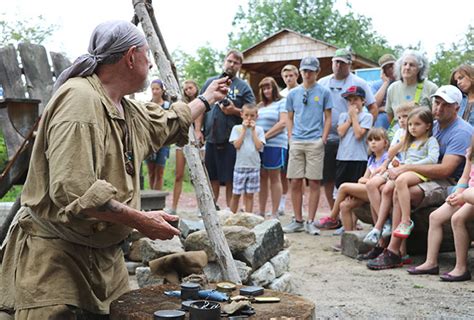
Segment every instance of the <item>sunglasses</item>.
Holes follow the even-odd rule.
[[[303,104],[306,105],[307,105],[308,101],[308,93],[309,95],[308,91],[305,91],[303,95]]]

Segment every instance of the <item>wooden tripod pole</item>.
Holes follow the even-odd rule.
[[[190,171],[190,176],[195,190],[199,208],[209,237],[210,242],[215,251],[218,263],[220,267],[223,278],[241,285],[241,281],[229,247],[219,222],[210,186],[195,141],[194,133],[191,127],[189,135],[190,144],[186,145],[183,149]],[[171,59],[164,43],[164,41],[153,13],[153,9],[150,0],[132,0],[136,16],[141,24],[154,57],[160,74],[170,94],[180,97],[179,83],[172,69]]]

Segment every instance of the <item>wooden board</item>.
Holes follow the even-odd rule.
[[[42,46],[29,43],[20,43],[18,48],[19,50],[27,83],[27,88],[30,99],[38,99],[42,101],[40,105],[39,112],[42,113],[44,107],[49,100],[52,94],[53,82],[52,78],[53,76],[45,48]]]
[[[67,68],[72,65],[68,58],[66,58],[63,54],[55,52],[50,52],[50,54],[52,62],[54,75],[56,78]]]
[[[17,58],[17,52],[13,46],[14,45],[9,45],[0,49],[0,83],[4,90],[4,98],[24,98],[26,93],[23,82],[21,77],[22,73]]]
[[[168,297],[164,295],[164,291],[180,289],[177,285],[166,284],[166,285],[153,286],[131,291],[125,294],[118,299],[112,302],[110,309],[110,320],[153,320],[153,312],[160,310],[179,309],[181,305],[181,299]],[[272,296],[281,298],[279,303],[252,303],[252,307],[256,310],[256,314],[248,319],[284,319],[285,316],[292,319],[307,320],[314,318],[315,304],[301,297],[281,292],[265,289],[264,296]],[[238,291],[234,291],[231,295],[237,295]],[[189,319],[188,313],[185,319]]]

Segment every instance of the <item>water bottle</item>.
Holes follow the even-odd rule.
[[[4,97],[4,91],[2,86],[0,84],[0,99],[3,99]]]

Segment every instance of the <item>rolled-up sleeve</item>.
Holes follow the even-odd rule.
[[[164,145],[169,145],[175,143],[179,146],[182,146],[188,143],[189,134],[189,128],[192,122],[191,110],[188,105],[182,102],[177,102],[172,104],[169,110],[164,110],[156,104],[150,103],[145,104],[150,120],[150,133],[154,152]]]

